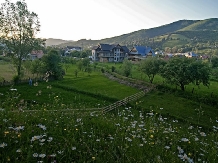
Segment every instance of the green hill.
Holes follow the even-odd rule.
[[[84,39],[73,42],[65,42],[57,46],[63,47],[68,46],[81,46],[84,48],[89,48],[100,43],[104,43],[115,44],[117,43],[128,46],[130,49],[134,45],[139,45],[150,46],[154,49],[158,48],[159,49],[163,49],[166,47],[171,47],[169,48],[176,47],[183,48],[183,51],[190,51],[194,47],[198,45],[201,47],[208,48],[217,43],[218,43],[218,18],[210,18],[212,19],[198,20],[181,20],[168,24],[154,28],[140,30],[118,36],[107,38],[100,40],[88,40]],[[207,46],[204,44],[211,42]]]
[[[180,30],[181,31],[204,31],[208,30],[212,31],[214,30],[218,30],[218,18],[210,18],[212,19],[207,19],[199,21],[196,22]]]

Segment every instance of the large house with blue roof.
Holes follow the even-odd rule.
[[[133,60],[135,61],[144,59],[149,56],[155,56],[155,54],[151,47],[143,46],[134,46],[129,52],[128,58],[129,60]]]
[[[129,50],[126,46],[122,46],[118,44],[99,44],[98,46],[94,46],[92,49],[92,59],[93,61],[106,62],[121,62],[125,59],[123,58],[127,58],[129,51]]]

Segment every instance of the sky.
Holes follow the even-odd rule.
[[[24,0],[27,4],[29,11],[32,11],[38,14],[41,27],[37,37],[46,38],[53,38],[67,40],[72,40],[76,41],[82,39],[88,39],[97,40],[117,36],[139,30],[152,28],[171,23],[176,21],[185,19],[190,20],[201,20],[211,18],[218,18],[218,0]],[[4,2],[4,0],[0,0],[0,4]],[[18,0],[11,0],[11,2],[15,2]]]

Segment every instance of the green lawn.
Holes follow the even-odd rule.
[[[90,74],[83,72],[79,72],[78,77],[75,77],[74,73],[75,67],[73,64],[68,70],[66,75],[63,80],[57,81],[39,82],[36,87],[36,83],[33,83],[33,86],[29,86],[28,83],[13,86],[14,89],[17,89],[17,93],[20,94],[19,98],[28,101],[35,101],[39,104],[33,106],[34,108],[38,107],[42,104],[47,103],[53,104],[57,99],[60,104],[70,105],[71,108],[96,108],[96,107],[109,105],[111,103],[122,99],[136,93],[140,91],[133,88],[123,85],[122,85],[115,81],[108,80],[106,76],[99,71],[94,71]],[[10,93],[10,86],[5,87],[0,87],[0,93],[6,94],[6,92]],[[8,98],[5,95],[3,98],[4,99]],[[52,109],[52,105],[50,109]]]

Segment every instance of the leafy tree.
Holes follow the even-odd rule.
[[[59,54],[58,51],[54,50],[51,50],[50,52],[42,57],[42,59],[44,66],[44,73],[47,73],[49,76],[49,78],[56,79],[60,79],[64,76],[63,75],[64,70],[62,68],[60,62],[61,64],[61,59]]]
[[[83,67],[83,64],[81,60],[77,62],[77,66],[80,71],[82,71]]]
[[[76,77],[77,78],[79,71],[78,69],[75,69],[74,73]]]
[[[128,77],[131,73],[132,68],[132,64],[129,60],[125,59],[124,60],[122,66],[123,72],[126,77]]]
[[[77,62],[78,69],[80,70],[84,70],[86,72],[88,69],[90,65],[90,60],[87,58],[83,58],[85,59],[81,59],[81,60]]]
[[[165,61],[164,60],[155,58],[148,58],[146,59],[141,61],[140,64],[140,70],[148,76],[150,83],[152,83],[155,76],[155,75],[159,73],[162,66],[163,67],[165,63]]]
[[[31,71],[30,70],[32,62],[30,60],[26,60],[23,65],[27,74]]]
[[[199,60],[197,60],[195,61],[190,64],[191,76],[193,79],[193,83],[197,85],[198,86],[202,83],[203,85],[208,86],[209,86],[210,73],[210,69],[208,64],[203,62]]]
[[[162,77],[166,79],[170,83],[178,85],[184,92],[185,89],[185,85],[187,85],[192,82],[193,82],[192,73],[189,66],[192,61],[191,59],[185,58],[172,58],[172,59],[168,61],[168,62],[164,67],[161,73]]]
[[[81,51],[80,54],[80,58],[84,58],[88,57],[88,55],[85,51]]]
[[[111,69],[112,72],[115,72],[116,67],[114,66],[112,66]]]
[[[212,69],[211,73],[212,77],[212,79],[218,81],[218,68],[213,68],[215,69]]]
[[[37,59],[31,62],[33,63],[31,65],[30,70],[32,74],[36,74],[38,78],[39,75],[44,73],[44,66],[45,66],[43,62],[41,60]]]
[[[218,67],[218,57],[213,57],[211,60],[212,68]]]
[[[65,63],[62,64],[66,72],[67,72],[67,71],[70,66],[69,64]]]
[[[1,42],[5,44],[8,50],[8,54],[13,58],[14,64],[16,68],[18,79],[21,76],[22,60],[27,57],[27,56],[32,50],[36,50],[41,48],[44,44],[44,40],[39,39],[35,38],[36,34],[40,29],[40,25],[37,14],[28,10],[27,5],[23,0],[13,3],[8,0],[6,0],[5,3],[1,3],[0,14],[0,36]]]
[[[74,57],[78,57],[79,59],[80,55],[80,52],[75,50],[71,52],[70,55],[70,56]]]

